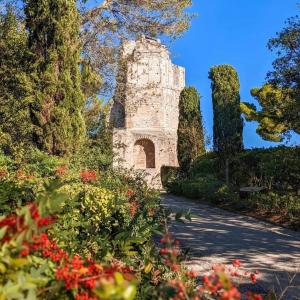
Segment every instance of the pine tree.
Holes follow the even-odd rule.
[[[178,158],[180,169],[184,172],[188,171],[193,161],[200,155],[205,153],[205,146],[202,119],[200,108],[200,97],[196,89],[192,87],[186,87],[181,93],[180,97],[179,108],[179,115],[178,138],[178,142],[177,146]]]
[[[75,0],[45,0],[41,1],[31,0],[25,0],[26,27],[29,33],[29,48],[33,54],[32,64],[34,65],[35,71],[32,75],[35,89],[33,94],[30,108],[31,118],[34,125],[33,138],[34,143],[42,150],[46,151],[50,154],[62,155],[71,153],[79,147],[85,135],[85,127],[82,112],[84,104],[84,97],[81,88],[81,75],[79,66],[81,46],[79,39],[80,16],[77,9]]]
[[[213,134],[214,150],[228,158],[243,149],[243,121],[241,117],[240,102],[240,96],[239,92],[240,86],[237,72],[231,65],[219,65],[210,69],[209,77],[212,81],[212,94],[214,118]]]
[[[273,70],[267,74],[267,83],[261,87],[252,89],[251,94],[258,101],[260,108],[256,108],[255,105],[246,102],[241,104],[241,108],[247,121],[254,121],[258,122],[257,132],[263,139],[278,142],[290,137],[290,133],[294,132],[300,135],[300,41],[300,17],[296,16],[287,20],[286,24],[287,26],[280,31],[275,38],[269,39],[268,48],[275,53],[276,57],[273,63]]]

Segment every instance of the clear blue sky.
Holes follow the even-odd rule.
[[[274,58],[273,54],[266,47],[267,41],[283,28],[286,19],[300,12],[297,6],[297,0],[253,0],[249,1],[243,0],[194,0],[192,11],[197,13],[198,17],[194,20],[189,31],[176,41],[171,47],[172,56],[175,63],[186,68],[186,75],[187,85],[195,86],[199,91],[202,97],[201,102],[201,108],[206,129],[209,135],[212,136],[213,119],[210,83],[208,72],[211,66],[221,64],[230,64],[236,68],[239,74],[241,85],[241,94],[242,100],[255,103],[249,92],[251,88],[259,86],[264,82],[267,71],[271,70],[271,64]],[[277,143],[263,141],[256,133],[256,124],[247,122],[244,129],[244,143],[247,148],[277,146]],[[290,144],[300,144],[300,135],[294,135]]]

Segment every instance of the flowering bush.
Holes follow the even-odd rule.
[[[165,299],[169,300],[184,299],[215,299],[232,300],[239,299],[239,293],[236,286],[228,277],[236,277],[235,270],[231,272],[224,268],[215,269],[213,274],[203,278],[203,284],[199,287],[200,275],[183,267],[182,262],[185,258],[180,249],[179,241],[174,240],[168,233],[162,238],[160,250],[153,241],[153,236],[167,232],[166,222],[171,218],[161,208],[158,194],[149,188],[141,176],[131,177],[124,173],[109,172],[103,173],[84,168],[81,170],[75,169],[65,161],[50,161],[46,171],[19,164],[17,168],[1,165],[0,174],[0,197],[2,210],[7,216],[0,218],[0,299],[61,299],[90,300]],[[249,299],[261,300],[258,295],[249,294]],[[256,273],[250,274],[252,282],[256,282]],[[239,261],[234,261],[234,268],[239,267]],[[178,214],[175,219],[180,219],[182,215]],[[39,166],[43,166],[43,162],[39,161]],[[35,204],[29,201],[35,200]]]
[[[60,289],[60,293],[77,300],[86,299],[86,300],[97,299],[100,295],[102,300],[109,299],[122,299],[126,300],[133,299],[135,295],[135,288],[134,275],[131,269],[122,264],[115,261],[108,265],[100,264],[90,258],[85,260],[79,255],[70,256],[54,242],[50,240],[47,234],[42,229],[52,224],[55,220],[54,216],[41,217],[37,205],[33,203],[18,210],[14,213],[6,217],[2,217],[0,222],[1,230],[0,237],[1,255],[0,268],[1,272],[0,281],[0,299],[32,299],[38,295],[41,296],[50,290]]]

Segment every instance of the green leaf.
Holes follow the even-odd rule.
[[[124,283],[124,279],[122,274],[118,272],[117,271],[114,275],[116,282],[118,285],[122,285]]]
[[[8,226],[5,226],[1,228],[0,231],[0,240],[2,240],[6,233]]]
[[[123,296],[124,300],[131,300],[135,299],[136,293],[136,287],[133,285],[131,285],[127,287],[123,293]]]

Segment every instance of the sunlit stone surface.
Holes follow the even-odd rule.
[[[122,54],[122,62],[117,81],[117,87],[111,112],[110,119],[114,127],[113,141],[116,157],[113,165],[138,170],[144,170],[149,174],[147,178],[151,185],[159,188],[161,185],[159,173],[162,165],[171,166],[178,166],[176,146],[177,146],[178,108],[180,93],[185,85],[185,72],[184,68],[172,64],[168,50],[159,40],[142,36],[136,41],[130,41],[124,44]]]

